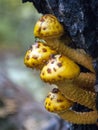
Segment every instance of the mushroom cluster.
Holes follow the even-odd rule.
[[[50,14],[48,14],[41,17],[36,24],[34,28],[34,35],[37,39],[37,40],[26,53],[24,60],[25,65],[28,67],[33,68],[40,69],[40,76],[43,81],[52,84],[56,84],[58,88],[55,88],[50,92],[49,93],[45,100],[45,107],[48,111],[57,113],[60,117],[72,123],[79,124],[92,124],[96,123],[98,116],[95,103],[96,93],[95,95],[94,85],[96,80],[96,76],[94,68],[92,63],[93,59],[87,54],[83,50],[79,49],[78,50],[74,49],[69,46],[72,41],[70,37],[69,38],[65,30],[63,29],[63,25],[59,23],[59,22],[56,17]],[[91,111],[89,112],[78,112],[71,110],[71,108],[76,102],[87,107],[91,109]],[[88,72],[82,72],[81,67],[81,66],[85,68]],[[43,43],[40,39],[43,39],[44,41]]]

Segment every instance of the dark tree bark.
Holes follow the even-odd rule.
[[[90,55],[94,58],[95,58],[94,65],[96,72],[97,77],[96,84],[96,94],[98,91],[98,0],[23,0],[23,2],[28,2],[26,1],[32,2],[39,13],[45,14],[49,13],[55,15],[58,19],[64,26],[65,29],[67,29],[69,34],[73,41],[74,45],[73,47],[76,48],[81,48],[83,49]],[[98,128],[96,125],[73,125],[72,128],[72,130],[97,130]],[[77,104],[73,109],[77,110],[78,111],[89,111],[89,109]],[[96,107],[98,110],[98,95],[97,93],[96,103]]]

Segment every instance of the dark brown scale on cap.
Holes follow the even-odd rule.
[[[58,93],[59,91],[59,89],[57,88],[53,88],[52,93]]]
[[[48,98],[52,95],[50,94],[48,94],[47,97]]]
[[[49,103],[48,106],[51,106],[51,103]]]
[[[53,100],[53,98],[49,98],[52,100]]]
[[[37,59],[38,57],[37,56],[33,56],[32,58]]]
[[[62,58],[62,54],[61,56],[60,54],[59,59]]]
[[[61,108],[65,108],[65,106],[63,105],[61,105]]]
[[[36,48],[39,48],[40,46],[40,44],[38,43],[36,43]]]
[[[56,73],[56,69],[54,68],[53,69]]]
[[[34,65],[36,64],[32,63],[33,66],[36,66]]]
[[[59,67],[62,67],[62,63],[57,63],[58,68]]]
[[[47,49],[46,48],[42,48],[42,49],[43,52],[47,52]]]
[[[29,60],[30,59],[29,55],[27,55],[26,60]]]
[[[54,111],[57,111],[57,107],[54,107]]]
[[[62,76],[58,75],[59,78],[62,78]]]
[[[63,102],[63,100],[61,99],[57,99],[57,102]]]
[[[55,54],[51,54],[50,57],[50,59],[55,59]]]
[[[46,30],[48,28],[44,27],[43,30]]]
[[[52,61],[51,64],[52,64],[56,61]]]
[[[49,73],[51,73],[52,72],[50,68],[48,68],[47,71]]]
[[[49,107],[48,109],[47,107],[48,111],[50,111]]]

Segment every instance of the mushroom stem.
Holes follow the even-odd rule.
[[[78,124],[95,124],[98,117],[98,115],[97,111],[83,112],[77,112],[70,110],[68,110],[64,112],[58,114],[61,118],[71,123]]]
[[[73,84],[77,84],[79,87],[84,89],[88,91],[92,91],[95,92],[94,86],[95,84],[96,78],[95,74],[91,73],[85,73],[81,72],[79,76],[75,79],[73,80]]]
[[[92,92],[88,91],[82,89],[77,86],[74,85],[70,83],[59,83],[61,82],[55,84],[59,85],[58,86],[59,90],[63,93],[66,98],[74,102],[76,102],[87,107],[91,109],[96,110],[96,103],[95,105],[96,94]]]
[[[92,59],[89,55],[78,50],[76,50],[67,46],[66,43],[64,45],[64,41],[63,43],[60,39],[56,38],[55,39],[53,38],[49,39],[51,38],[44,38],[44,40],[45,40],[47,45],[51,47],[49,48],[51,48],[57,51],[57,52],[62,54],[68,57],[77,63],[83,66],[92,72],[95,73],[95,71],[92,63]]]
[[[58,20],[56,17],[50,14],[45,14],[47,15],[42,16],[37,22],[35,25],[34,30],[34,36],[38,38],[44,39],[45,40],[47,45],[51,47],[53,49],[57,51],[57,52],[67,56],[73,60],[74,61],[88,69],[92,72],[95,72],[92,62],[92,60],[90,56],[80,51],[78,51],[67,46],[68,45],[71,43],[71,39],[67,34],[66,30],[64,30],[63,26]],[[65,35],[65,39],[64,37]]]

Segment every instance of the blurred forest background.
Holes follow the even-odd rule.
[[[23,4],[21,0],[13,1],[15,0],[0,0],[0,130],[61,130],[65,124],[64,130],[68,129],[67,128],[67,125],[60,119],[56,116],[53,114],[48,113],[45,109],[43,103],[46,96],[48,92],[52,88],[47,84],[43,83],[39,77],[39,72],[36,72],[38,71],[27,68],[24,64],[24,58],[26,51],[29,47],[31,45],[34,43],[33,28],[36,22],[41,15],[42,14],[39,14],[31,3],[27,3]],[[57,123],[61,121],[61,124]]]
[[[20,0],[15,1],[11,0],[7,1],[8,0],[0,0],[0,23],[0,60],[3,62],[0,62],[1,68],[0,66],[1,71],[6,71],[6,76],[7,76],[17,84],[27,88],[31,90],[34,97],[35,95],[37,100],[41,100],[43,99],[43,95],[42,94],[45,89],[44,85],[40,80],[38,72],[37,72],[25,67],[24,62],[24,57],[27,50],[30,46],[31,45],[34,43],[33,28],[36,22],[41,15],[37,12],[31,3],[22,4]],[[40,92],[37,90],[35,90],[39,88],[37,87],[41,87]],[[35,91],[38,91],[36,95]]]

